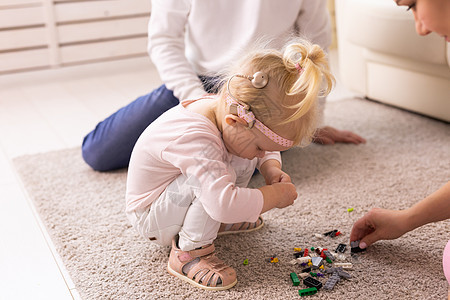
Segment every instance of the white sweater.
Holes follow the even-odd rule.
[[[203,87],[197,75],[213,74],[223,70],[228,64],[236,59],[244,49],[260,38],[265,38],[273,39],[273,47],[279,47],[285,43],[290,34],[294,32],[318,44],[325,49],[331,44],[331,29],[325,0],[152,0],[152,11],[150,19],[148,32],[149,38],[148,50],[152,60],[156,66],[162,80],[179,100],[193,99],[205,94]]]

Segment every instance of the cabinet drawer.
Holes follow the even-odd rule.
[[[0,29],[15,27],[21,27],[41,25],[45,24],[43,6],[34,6],[32,7],[18,7],[14,8],[0,9]]]
[[[27,6],[40,5],[42,4],[42,0],[0,0],[0,9],[7,7]]]
[[[120,59],[133,56],[146,56],[148,19],[150,15],[151,0],[0,0],[0,73],[4,73],[54,67],[112,59]]]
[[[142,35],[142,36],[146,36],[147,32],[148,16],[140,17],[120,19],[108,20],[103,21],[82,23],[62,25],[58,26],[57,30],[59,43],[62,44],[77,42],[98,40]]]
[[[70,64],[78,62],[86,62],[96,60],[110,59],[128,56],[142,55],[146,55],[147,37],[139,37],[141,38],[136,38],[117,40],[92,43],[87,44],[71,45],[61,47],[61,64]]]
[[[55,3],[55,14],[56,22],[60,23],[67,22],[74,22],[88,20],[100,19],[133,15],[149,15],[151,5],[149,0],[102,0],[100,1],[91,1],[75,2],[71,1],[66,3],[64,2],[59,2]]]
[[[39,27],[37,28],[30,28],[11,30],[0,31],[0,51],[11,50],[34,47],[47,46],[47,41],[46,32],[44,27]]]
[[[18,51],[6,53],[0,53],[0,72],[4,72],[20,70],[31,69],[41,67],[49,67],[49,52],[47,48],[44,49],[39,49],[22,51]]]

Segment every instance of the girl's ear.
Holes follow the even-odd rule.
[[[232,114],[229,114],[225,115],[225,121],[228,125],[233,126],[237,126],[235,125],[240,124],[244,126],[248,126],[248,123],[244,120],[237,116]]]

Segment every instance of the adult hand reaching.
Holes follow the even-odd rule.
[[[398,211],[378,208],[373,208],[361,218],[357,220],[353,226],[350,236],[350,241],[360,240],[359,248],[365,248],[370,245],[379,240],[395,239],[401,236],[407,232],[429,223],[445,220],[450,218],[450,180],[441,188],[424,199],[407,209]]]
[[[360,240],[359,247],[363,249],[379,240],[384,240],[395,239],[401,236],[408,231],[405,225],[409,223],[406,221],[407,215],[404,211],[397,211],[378,208],[374,208],[354,223],[350,236],[350,241]]]
[[[350,131],[341,130],[328,126],[324,126],[324,127],[317,129],[314,136],[313,140],[315,143],[327,145],[338,143],[350,143],[357,144],[366,143],[366,140],[360,136]]]

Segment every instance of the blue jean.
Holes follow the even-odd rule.
[[[163,85],[151,92],[138,98],[126,106],[122,108],[97,125],[94,130],[85,136],[82,145],[82,156],[86,163],[95,170],[100,171],[108,171],[128,167],[129,162],[134,145],[143,131],[155,120],[166,111],[180,103],[179,100],[174,96],[172,91],[167,89],[165,85]],[[216,92],[215,86],[211,84],[215,80],[212,78],[204,77],[200,77],[206,91],[210,93]]]

